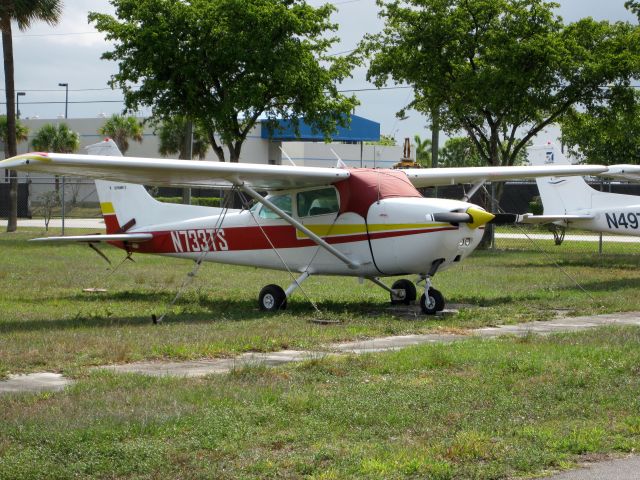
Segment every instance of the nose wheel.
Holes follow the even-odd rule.
[[[420,302],[421,309],[424,314],[430,315],[434,315],[438,312],[444,310],[445,302],[444,297],[441,292],[431,287],[429,287],[421,297]]]

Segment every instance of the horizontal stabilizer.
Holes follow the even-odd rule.
[[[98,234],[89,235],[67,236],[47,237],[35,238],[28,241],[41,242],[64,243],[88,243],[111,242],[119,241],[126,242],[132,242],[139,243],[151,240],[153,238],[153,234],[149,233],[133,233],[129,234],[110,234],[106,235]]]
[[[595,215],[534,215],[529,213],[525,214],[515,214],[505,213],[503,214],[495,214],[495,218],[491,223],[496,225],[523,224],[530,224],[534,225],[552,223],[562,221],[567,222],[593,219]]]

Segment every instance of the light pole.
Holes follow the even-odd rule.
[[[69,89],[68,83],[59,83],[58,85],[61,87],[65,87],[65,119],[69,118],[68,117],[68,87]]]
[[[26,92],[16,92],[16,118],[20,119],[19,100],[20,96],[25,96],[26,94]]]

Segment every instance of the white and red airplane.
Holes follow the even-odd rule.
[[[114,143],[109,140],[90,147],[88,155],[45,153],[24,154],[0,162],[0,168],[95,178],[107,234],[44,238],[35,240],[96,243],[107,242],[128,252],[146,253],[239,265],[245,265],[296,272],[299,276],[286,290],[274,284],[264,286],[259,296],[259,308],[269,311],[285,308],[289,297],[309,275],[343,275],[368,279],[390,293],[392,303],[410,303],[417,298],[416,286],[408,279],[397,280],[390,288],[379,277],[415,274],[425,284],[420,303],[423,313],[434,314],[445,307],[443,295],[431,286],[431,278],[438,272],[459,263],[473,251],[481,240],[485,224],[493,219],[493,215],[467,201],[424,198],[416,188],[459,183],[475,183],[471,195],[486,181],[547,176],[598,174],[607,168],[599,166],[538,166],[420,169],[410,170],[322,168],[121,157]],[[252,208],[239,210],[161,203],[151,197],[143,185],[234,188],[257,202]],[[267,196],[260,195],[261,189],[269,192]]]

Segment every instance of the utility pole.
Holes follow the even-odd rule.
[[[65,87],[65,114],[64,118],[67,119],[68,117],[68,95],[69,87],[68,83],[59,83],[58,85],[61,87]]]

